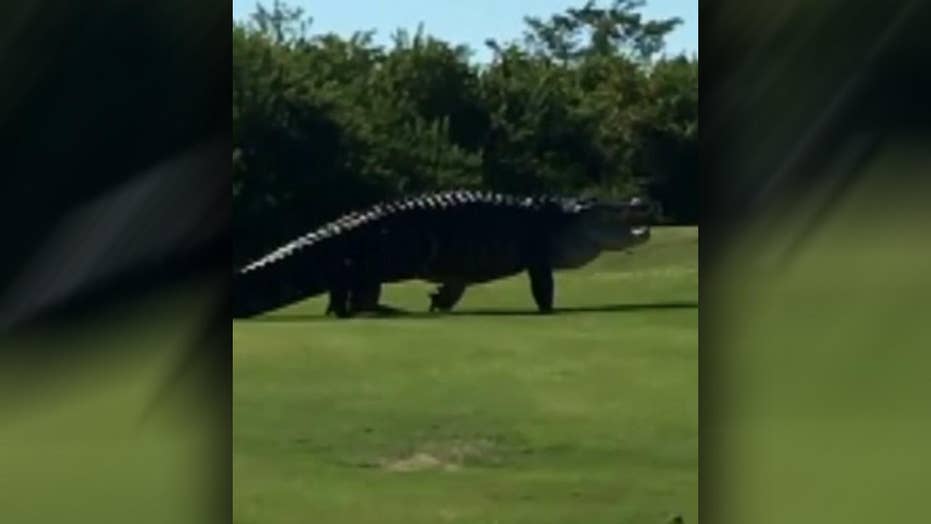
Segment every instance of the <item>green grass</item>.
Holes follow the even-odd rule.
[[[252,321],[234,322],[234,520],[239,523],[601,523],[664,523],[677,513],[689,524],[697,522],[698,450],[698,316],[697,229],[663,228],[632,254],[606,254],[584,269],[557,274],[557,307],[566,310],[552,316],[537,316],[525,275],[470,289],[453,315],[426,315],[428,284],[418,281],[386,288],[384,302],[418,313],[405,318],[333,320],[321,317],[326,301],[320,297]]]

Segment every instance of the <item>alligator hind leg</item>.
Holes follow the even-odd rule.
[[[554,288],[554,282],[552,270],[548,266],[531,266],[528,271],[530,278],[532,294],[540,312],[543,313],[551,313],[553,310]]]
[[[360,313],[370,313],[382,315],[392,315],[404,313],[403,310],[384,305],[379,303],[381,288],[380,283],[375,285],[359,286],[350,290],[334,289],[329,292],[329,300],[325,315],[334,315],[340,318],[347,318]]]
[[[326,312],[327,317],[332,314],[340,318],[345,318],[350,315],[349,298],[348,290],[344,288],[338,288],[336,289],[331,289],[329,293],[329,300]]]
[[[430,294],[430,312],[438,311],[449,312],[456,305],[463,295],[467,285],[463,282],[444,282],[434,292]]]
[[[403,310],[384,305],[380,303],[381,289],[381,284],[377,283],[369,283],[360,285],[352,289],[349,299],[349,306],[352,313],[371,313],[379,315],[391,315],[403,313]]]
[[[350,310],[354,312],[370,311],[377,307],[381,292],[381,287],[377,284],[372,285],[362,285],[354,287],[350,292],[349,303]]]

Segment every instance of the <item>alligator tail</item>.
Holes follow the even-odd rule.
[[[303,253],[299,256],[283,256],[276,258],[274,253],[260,261],[235,271],[232,283],[232,315],[234,319],[250,318],[300,301],[327,291],[325,268],[308,253]]]

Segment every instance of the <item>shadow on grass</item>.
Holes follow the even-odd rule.
[[[539,317],[560,316],[587,313],[637,312],[642,311],[697,309],[699,303],[692,301],[673,301],[667,302],[628,304],[618,304],[595,306],[557,308],[553,313],[546,315],[541,314],[535,310],[482,309],[454,311],[447,313],[413,312],[399,310],[383,314],[362,314],[347,320],[359,319],[372,320],[423,319],[451,317]],[[244,320],[248,322],[294,322],[339,320],[332,317],[326,317],[322,313],[318,315],[308,314],[273,314]]]

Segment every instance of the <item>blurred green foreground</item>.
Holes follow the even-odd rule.
[[[737,243],[703,279],[703,313],[709,321],[702,323],[702,499],[706,520],[727,524],[924,522],[929,467],[928,436],[931,425],[927,387],[931,367],[928,298],[931,288],[931,246],[928,177],[909,176],[931,172],[926,146],[908,147],[903,143],[886,148],[865,168],[864,177],[801,245],[786,258],[781,256],[827,193],[817,186],[802,200],[776,207],[765,223],[752,224]]]

